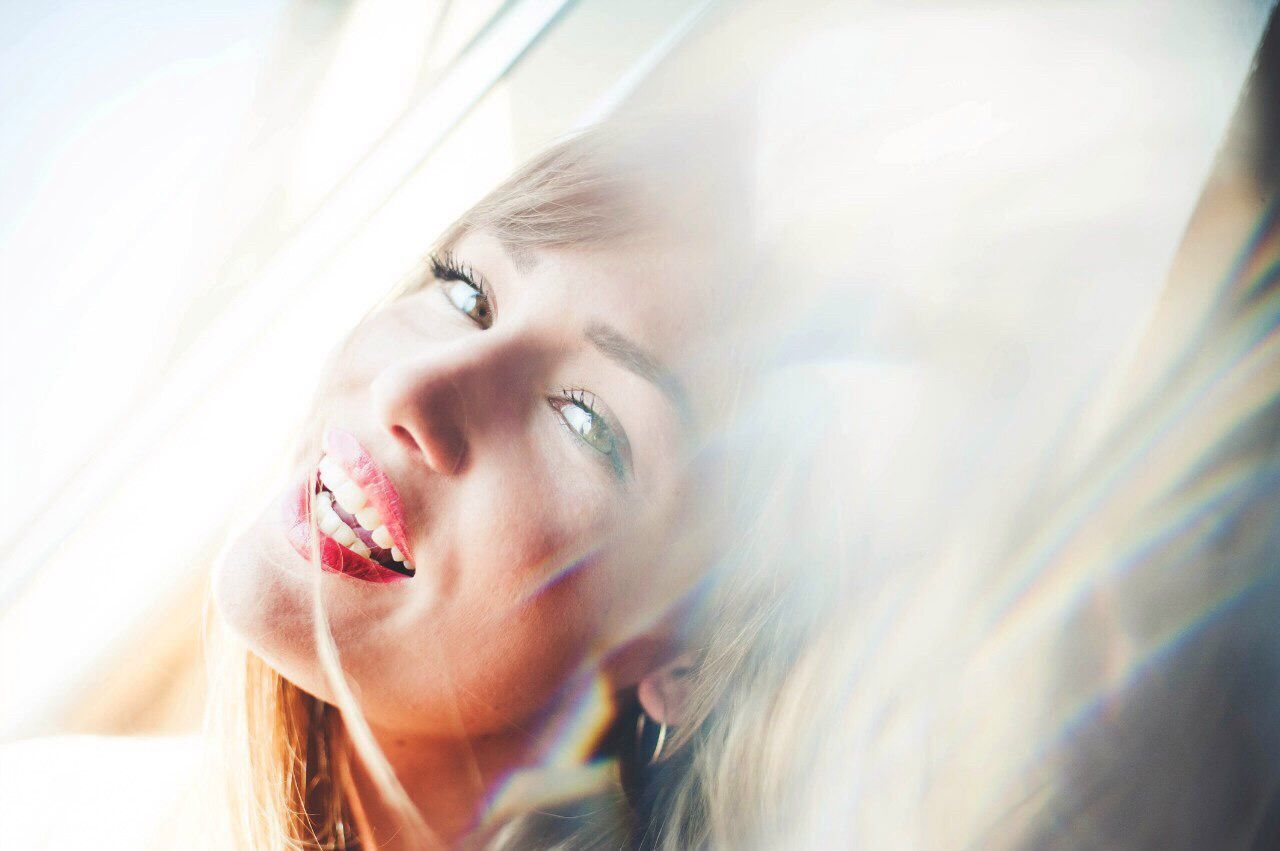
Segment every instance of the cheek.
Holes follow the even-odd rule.
[[[444,596],[396,646],[416,659],[430,661],[425,667],[407,666],[404,659],[384,659],[375,669],[401,671],[401,678],[391,687],[401,694],[393,703],[416,709],[402,723],[428,729],[437,723],[462,721],[471,733],[487,731],[532,718],[558,698],[598,636],[611,602],[601,596],[610,586],[599,581],[597,558],[586,555],[612,517],[608,502],[596,498],[583,502],[581,488],[535,476],[527,469],[521,474],[476,471],[457,506],[456,573]]]
[[[596,641],[605,607],[594,597],[590,567],[565,573],[556,580],[514,588],[509,582],[472,583],[432,612],[429,619],[346,653],[347,668],[361,689],[367,714],[380,725],[414,734],[490,733],[516,726],[529,731],[537,727],[536,719],[566,696],[565,689]]]
[[[541,587],[515,607],[502,613],[492,613],[477,633],[478,643],[465,658],[455,660],[454,675],[456,680],[466,683],[469,691],[482,699],[494,718],[517,722],[534,716],[553,703],[578,668],[591,646],[598,627],[596,616],[600,609],[583,591],[588,582],[576,571]],[[477,712],[472,719],[473,724],[485,724],[486,714]]]
[[[578,471],[564,470],[552,464],[531,465],[526,454],[521,463],[498,466],[468,483],[465,501],[460,506],[458,536],[460,581],[474,583],[479,591],[492,594],[506,591],[515,598],[525,597],[559,577],[598,546],[618,519],[617,498],[604,492]]]

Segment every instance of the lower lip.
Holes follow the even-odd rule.
[[[382,584],[408,579],[409,577],[385,567],[346,548],[317,529],[316,534],[319,539],[321,568],[327,572],[339,573],[363,581]],[[282,504],[284,525],[286,536],[293,548],[304,558],[310,561],[312,557],[311,525],[308,508],[309,489],[313,486],[309,477],[307,481],[286,493]]]

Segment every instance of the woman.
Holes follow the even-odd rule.
[[[222,620],[242,642],[239,684],[217,686],[233,791],[231,828],[238,847],[410,848],[500,845],[688,847],[752,842],[750,769],[729,789],[728,770],[758,767],[769,725],[760,723],[790,661],[781,628],[804,630],[781,571],[743,568],[779,549],[748,529],[759,510],[717,495],[752,496],[777,468],[744,461],[726,427],[750,366],[724,344],[748,300],[735,247],[733,217],[707,214],[726,198],[692,159],[596,132],[555,146],[487,196],[437,241],[424,271],[362,321],[327,369],[285,492],[224,552],[215,575],[214,598]],[[729,465],[755,479],[755,487],[725,488]],[[731,557],[730,527],[752,554]],[[763,728],[744,748],[747,723]]]
[[[1075,847],[1111,835],[1118,843],[1246,835],[1252,848],[1276,821],[1267,796],[1232,794],[1222,806],[1198,778],[1215,773],[1267,791],[1266,742],[1215,689],[1204,690],[1231,735],[1204,740],[1248,745],[1237,758],[1199,759],[1200,713],[1160,715],[1187,702],[1184,676],[1143,685],[1158,701],[1125,700],[1124,678],[1148,659],[1130,642],[1174,596],[1165,555],[1145,545],[1178,503],[1181,475],[1220,431],[1156,419],[1166,455],[1151,451],[1143,413],[1109,423],[1127,451],[1092,459],[1075,422],[1079,397],[1092,398],[1092,369],[1116,356],[1078,342],[1076,265],[1047,272],[1045,244],[1093,249],[1096,211],[1063,225],[1052,203],[1075,161],[1041,142],[1042,120],[1002,125],[982,154],[942,150],[937,164],[877,155],[875,134],[840,136],[840,151],[860,163],[857,229],[830,203],[836,227],[790,228],[774,256],[805,257],[800,269],[855,269],[868,282],[856,311],[816,297],[792,263],[755,264],[732,236],[747,228],[701,203],[698,165],[646,173],[591,138],[560,145],[482,201],[438,242],[429,274],[364,322],[330,370],[287,500],[289,523],[282,531],[270,510],[225,557],[216,590],[223,617],[252,647],[249,731],[240,730],[244,845],[318,845],[572,847],[849,847]],[[771,383],[794,388],[767,439],[747,398],[767,381],[755,365],[772,354],[745,330],[753,297],[772,292],[774,313],[804,302],[863,321],[792,335],[780,348],[840,344],[863,353],[887,339],[895,372],[852,377],[857,416],[830,417],[812,372]],[[1274,478],[1257,474],[1192,570],[1256,576],[1274,551]],[[1195,405],[1233,440],[1249,425],[1243,452],[1274,453],[1273,406]],[[760,195],[816,211],[829,174],[810,184],[778,179]],[[1080,704],[1101,706],[1113,728],[1088,739],[1082,761],[1069,760]],[[1238,668],[1238,645],[1209,635],[1214,682]],[[1091,267],[1100,281],[1123,279],[1132,268],[1101,251]],[[1125,583],[1133,552],[1152,560],[1151,590]],[[1168,551],[1183,566],[1205,528],[1189,524]],[[1235,198],[1272,198],[1261,153],[1257,182]],[[1027,325],[1018,306],[1027,295],[1053,317]],[[815,245],[857,257],[842,266],[811,255]],[[1215,474],[1241,461],[1235,450],[1196,470]],[[1273,622],[1270,593],[1256,606],[1262,636]],[[1155,784],[1128,783],[1144,763],[1161,771]],[[757,275],[786,283],[785,289],[744,288]],[[315,537],[312,522],[354,551]],[[1098,506],[1094,486],[1119,482]],[[861,446],[861,465],[834,456]],[[1066,130],[1079,123],[1077,110],[1061,110]],[[870,440],[853,432],[882,417]],[[1009,211],[1053,210],[1045,220]],[[1259,305],[1261,283],[1241,290]],[[1023,57],[1025,32],[1008,40]],[[841,486],[838,469],[863,476]],[[868,157],[847,153],[862,137]],[[1143,730],[1175,730],[1158,742]]]

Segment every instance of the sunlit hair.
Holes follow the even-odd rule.
[[[803,495],[817,492],[798,476],[815,474],[816,465],[759,449],[786,444],[771,439],[757,415],[750,433],[717,433],[691,464],[736,472],[734,481],[718,478],[710,511],[735,530],[694,594],[682,639],[693,660],[688,720],[673,732],[658,766],[641,766],[625,744],[617,749],[620,779],[612,793],[616,807],[595,807],[596,817],[552,818],[535,812],[517,813],[486,829],[488,847],[597,847],[607,835],[645,848],[742,847],[780,841],[786,829],[788,805],[807,784],[794,774],[812,714],[788,681],[813,675],[813,664],[804,660],[820,605],[835,598],[813,585],[815,554],[796,544],[797,518],[829,517],[823,506],[805,503]],[[432,836],[376,742],[344,679],[317,590],[315,623],[318,652],[337,700],[335,708],[321,704],[242,647],[214,685],[208,726],[226,763],[228,827],[235,847],[273,850],[336,847],[364,821],[347,760],[353,750],[379,789],[385,805],[403,821],[401,835],[427,842]],[[563,141],[532,160],[476,204],[442,235],[434,248],[447,249],[467,232],[485,228],[513,250],[619,243],[662,230],[698,235],[709,219],[693,198],[698,192],[681,175],[647,167],[636,146],[619,144],[620,136],[598,130]],[[315,776],[318,760],[328,761],[325,779]],[[393,292],[391,298],[418,285],[416,277]],[[791,441],[788,452],[804,454],[808,447]],[[824,540],[825,530],[809,530],[808,540]],[[317,448],[308,444],[300,457],[314,457]]]

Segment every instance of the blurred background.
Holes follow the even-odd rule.
[[[561,135],[620,112],[746,110],[757,145],[755,215],[760,242],[777,268],[802,269],[820,308],[784,311],[795,332],[776,357],[820,365],[854,333],[863,356],[855,433],[868,447],[883,447],[903,422],[882,414],[916,392],[962,393],[961,385],[897,382],[903,362],[944,356],[982,381],[983,412],[944,457],[972,461],[996,443],[1006,454],[983,488],[1026,479],[1044,458],[1091,458],[1154,387],[1221,296],[1226,271],[1258,260],[1267,196],[1252,169],[1257,121],[1242,93],[1273,3],[1256,0],[1001,3],[546,0],[235,2],[57,0],[0,5],[0,261],[9,319],[0,346],[6,370],[0,452],[11,483],[0,495],[0,740],[63,732],[146,733],[198,730],[203,684],[201,645],[208,570],[230,526],[270,498],[323,358],[371,304],[413,269],[443,227],[527,156]],[[1031,693],[1060,693],[1045,681],[1062,673],[1071,684],[1048,725],[1061,734],[1105,688],[1120,689],[1249,582],[1145,583],[1119,599],[1112,581],[1175,522],[1168,520],[1072,556],[1060,525],[1043,530],[1015,571],[977,592],[990,633],[1043,678],[1019,683]],[[1161,463],[1169,476],[1195,468],[1213,441]],[[1027,634],[1090,635],[1079,654]],[[1090,481],[1100,482],[1143,453],[1117,453]],[[1101,518],[1098,500],[1080,497],[1076,518]],[[905,514],[874,526],[913,537]],[[938,458],[924,453],[911,470],[926,478]],[[1240,414],[1214,426],[1219,437],[1243,422]]]

